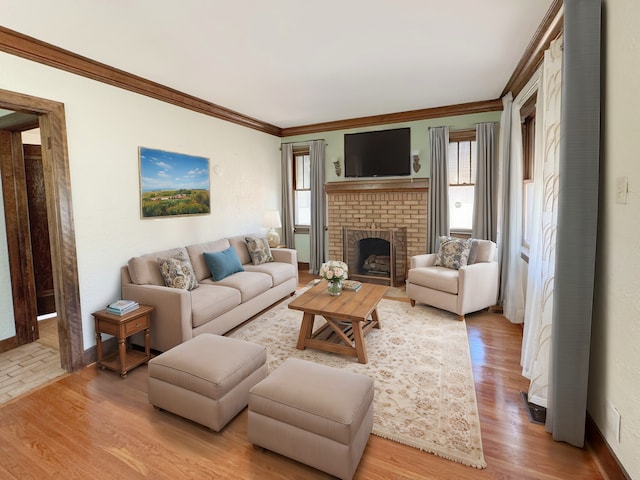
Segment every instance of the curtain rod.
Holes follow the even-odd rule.
[[[473,130],[475,126],[483,124],[487,124],[489,123],[496,124],[500,123],[497,121],[494,121],[490,122],[480,122],[474,123],[472,127],[458,128],[454,126],[449,126],[447,127],[453,131],[458,131]],[[428,127],[428,131],[429,130],[433,128],[440,128],[444,126],[440,126],[438,127]]]
[[[281,143],[281,145],[294,144],[307,144],[312,141],[324,141],[326,146],[327,144],[325,139],[311,139],[313,140],[301,141],[289,142],[285,142]]]

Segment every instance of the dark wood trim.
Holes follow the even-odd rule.
[[[280,136],[281,132],[280,128],[212,103],[104,64],[9,29],[0,26],[0,50],[33,61],[76,74],[111,85],[207,115],[231,122],[276,136]]]
[[[471,129],[457,130],[449,131],[449,142],[476,141],[476,132],[475,128]]]
[[[349,119],[308,125],[295,127],[283,128],[280,136],[285,137],[319,132],[349,129],[429,119],[478,113],[498,111],[502,111],[503,107],[502,102],[499,98],[495,100],[490,100],[410,111]]]
[[[558,15],[563,4],[563,0],[554,0],[533,37],[500,96],[502,97],[510,91],[514,98],[519,94],[531,77],[541,64],[544,56],[544,51],[549,48],[551,41],[557,38],[563,32],[563,25],[562,16]]]
[[[309,270],[309,265],[311,265],[307,262],[298,262],[298,270],[301,271],[308,272]]]
[[[587,412],[586,420],[585,439],[587,448],[591,451],[601,473],[606,480],[630,480],[630,477],[623,468],[614,454],[611,450],[591,416]]]
[[[384,192],[405,190],[420,191],[427,191],[429,187],[429,179],[425,178],[410,178],[408,179],[385,179],[363,180],[357,180],[325,183],[324,187],[327,194],[343,193]]]
[[[0,341],[0,353],[2,353],[13,349],[19,346],[16,336],[5,339],[1,340]]]
[[[20,57],[79,75],[207,115],[280,137],[371,126],[502,110],[502,103],[500,99],[482,101],[402,112],[355,118],[294,127],[281,128],[143,78],[109,66],[1,26],[0,27],[0,50]],[[544,51],[553,39],[561,33],[563,27],[561,19],[558,14],[562,5],[562,0],[554,0],[539,28],[505,87],[501,97],[509,91],[516,96],[541,63]]]
[[[0,108],[38,114],[42,141],[42,156],[47,204],[50,240],[60,347],[61,364],[67,371],[76,371],[84,367],[84,359],[81,305],[80,301],[76,246],[72,204],[70,175],[64,106],[60,103],[0,89]]]
[[[2,179],[2,193],[4,201],[4,208],[6,228],[7,246],[13,303],[13,314],[15,322],[16,339],[18,346],[37,340],[37,311],[35,281],[33,265],[29,221],[29,212],[25,169],[22,149],[21,132],[0,130],[0,171]]]

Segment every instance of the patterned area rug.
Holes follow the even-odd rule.
[[[486,468],[482,447],[480,426],[465,323],[444,312],[422,305],[411,306],[406,302],[383,299],[378,308],[382,329],[373,329],[366,335],[365,340],[369,362],[365,365],[359,364],[355,358],[310,349],[298,350],[296,346],[302,312],[287,309],[288,300],[280,304],[228,336],[266,345],[268,353],[268,367],[271,372],[288,357],[295,357],[368,375],[373,378],[375,385],[373,434],[476,468]],[[325,322],[321,319],[316,319],[315,329]]]

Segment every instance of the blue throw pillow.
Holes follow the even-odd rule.
[[[204,252],[205,261],[215,281],[219,281],[234,273],[244,271],[240,261],[233,247],[229,247],[228,249],[217,252]]]

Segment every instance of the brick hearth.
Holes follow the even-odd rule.
[[[385,229],[407,227],[407,257],[426,252],[427,222],[428,179],[386,180],[330,182],[324,185],[328,200],[328,235],[330,259],[343,259],[343,227],[358,229]]]

